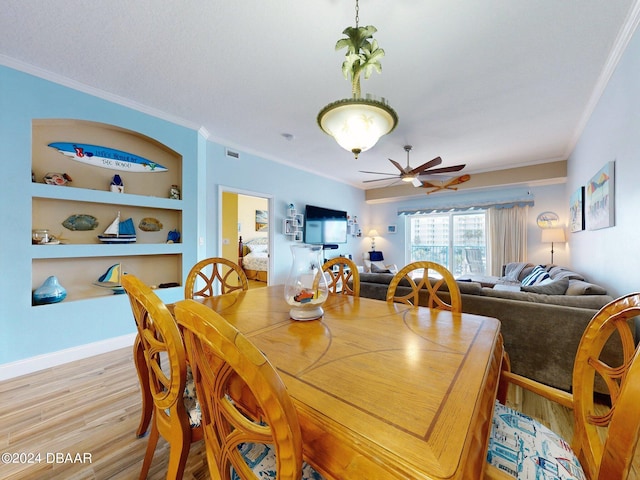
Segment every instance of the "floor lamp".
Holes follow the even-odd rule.
[[[554,252],[553,245],[554,243],[565,242],[565,236],[563,228],[547,228],[542,230],[542,235],[541,239],[542,243],[551,243],[551,264],[553,264],[553,256]]]
[[[379,236],[379,234],[376,229],[371,229],[368,234],[368,235],[371,239],[371,251],[375,251],[375,237]]]

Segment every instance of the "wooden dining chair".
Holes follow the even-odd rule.
[[[452,274],[442,265],[428,261],[419,261],[408,264],[397,272],[392,279],[387,290],[386,302],[397,302],[415,306],[419,304],[420,293],[428,295],[426,307],[433,308],[461,313],[462,307],[460,290]],[[398,294],[398,286],[403,287],[409,287],[409,291],[403,295]]]
[[[165,305],[150,288],[135,276],[129,274],[122,277],[122,285],[129,298],[138,333],[138,339],[134,348],[134,357],[138,366],[142,355],[148,376],[145,387],[153,401],[151,429],[140,475],[140,480],[147,477],[159,436],[160,434],[170,445],[167,479],[178,479],[182,478],[191,443],[202,439],[203,435],[200,418],[200,409],[187,365],[185,349],[182,337],[175,320]]]
[[[635,344],[633,334],[633,318],[640,315],[640,293],[633,293],[614,300],[602,308],[591,320],[584,332],[575,357],[572,383],[573,394],[562,391],[506,371],[502,371],[502,377],[515,385],[522,387],[573,410],[574,430],[570,446],[566,441],[536,421],[502,404],[496,404],[484,478],[555,478],[560,479],[627,480],[640,432],[640,350]],[[608,365],[600,357],[607,342],[614,342],[621,350],[623,359],[620,365]],[[594,394],[595,381],[602,381],[608,388],[610,407],[603,405]],[[545,470],[556,476],[544,477]]]
[[[186,346],[192,367],[197,391],[201,404],[207,460],[211,478],[222,479],[277,479],[281,480],[322,479],[320,475],[302,460],[302,446],[301,433],[296,410],[279,375],[263,354],[239,331],[213,310],[193,300],[184,300],[175,305],[176,318],[183,331]]]
[[[136,436],[141,439],[148,431],[153,411],[153,399],[149,384],[149,372],[144,354],[144,348],[139,334],[137,334],[133,346],[133,357],[140,386],[142,400],[141,403],[141,419],[136,431]]]
[[[324,263],[322,267],[323,272],[326,272],[330,277],[328,282],[329,293],[351,295],[356,297],[360,295],[360,276],[356,264],[351,260],[345,257],[336,257]],[[351,285],[348,284],[351,280]]]
[[[189,299],[197,297],[210,297],[217,294],[215,286],[217,281],[220,287],[219,293],[223,294],[238,290],[248,290],[248,282],[246,274],[239,265],[227,259],[220,257],[212,257],[203,260],[195,264],[191,269],[187,276],[185,283],[185,298]]]

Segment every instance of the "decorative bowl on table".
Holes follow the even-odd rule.
[[[327,282],[321,267],[323,259],[323,245],[296,244],[291,246],[293,261],[290,273],[285,284],[285,299],[290,306],[290,319],[302,321],[313,320],[321,318],[324,312],[322,306],[328,297],[328,289]]]

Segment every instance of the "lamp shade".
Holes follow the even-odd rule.
[[[354,98],[341,100],[332,103],[324,107],[318,115],[317,121],[322,130],[333,137],[341,147],[354,153],[355,157],[358,158],[358,154],[369,149],[375,145],[381,136],[388,134],[396,127],[398,120],[396,112],[384,102],[367,98]]]
[[[541,239],[542,243],[555,243],[564,242],[565,238],[564,229],[560,228],[547,228],[542,230],[542,235]]]
[[[368,234],[369,237],[375,237],[379,236],[379,234],[376,229],[371,229]]]

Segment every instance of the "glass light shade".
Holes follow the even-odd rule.
[[[354,153],[357,159],[360,152],[368,150],[376,144],[380,137],[389,133],[396,127],[398,120],[396,112],[384,102],[367,98],[342,99],[324,107],[318,115],[317,121],[322,130],[333,137],[341,147]]]

